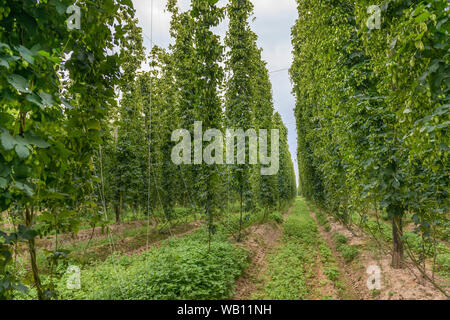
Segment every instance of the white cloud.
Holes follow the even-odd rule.
[[[151,0],[133,0],[136,11],[136,15],[139,21],[139,25],[142,27],[144,35],[144,42],[147,48],[150,49],[150,38],[153,37],[153,43],[162,47],[168,47],[170,40],[169,34],[170,22],[170,15],[165,9],[167,1],[165,0],[154,0],[152,9]]]
[[[259,17],[266,16],[277,16],[291,12],[296,10],[296,5],[295,0],[276,0],[278,1],[270,0],[257,0],[253,2],[255,9],[255,16]]]

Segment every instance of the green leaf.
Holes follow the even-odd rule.
[[[36,231],[28,227],[21,225],[19,225],[18,229],[18,233],[19,237],[22,241],[25,240],[30,240],[36,237],[38,234]]]
[[[47,52],[43,50],[39,50],[41,51],[38,51],[38,54],[44,57],[49,58],[50,58],[50,54]]]
[[[95,120],[96,119],[92,119],[87,122],[86,127],[89,129],[95,130],[99,130],[101,129],[99,121]]]
[[[11,49],[10,48],[10,46],[8,44],[2,43],[0,41],[0,49],[5,48]]]
[[[390,48],[392,51],[395,47],[398,40],[398,37],[395,37],[391,42],[389,48],[390,46]]]
[[[74,109],[74,106],[71,105],[67,99],[61,97],[60,99],[63,104],[66,108],[70,110]]]
[[[3,60],[5,60],[8,64],[12,62],[14,62],[20,60],[20,57],[16,56],[3,56]]]
[[[6,112],[0,112],[0,126],[15,120],[15,118],[10,114]]]
[[[0,178],[0,188],[5,189],[5,188],[7,185],[7,180],[5,178],[1,177]]]
[[[14,145],[17,144],[17,143],[14,137],[10,135],[10,134],[7,130],[3,130],[3,131],[0,135],[0,140],[2,145],[5,150],[9,150],[13,149]]]
[[[3,265],[9,261],[10,261],[12,256],[10,252],[6,247],[2,246],[0,246],[0,255],[3,256],[2,263]],[[2,285],[4,288],[8,288],[9,284],[5,284],[6,280],[2,280],[4,281],[0,281],[0,289]],[[6,243],[10,243],[10,237],[8,236],[3,236],[5,239]]]
[[[20,181],[17,181],[13,182],[13,187],[14,187],[24,192],[27,196],[32,197],[34,193],[31,187],[24,183],[18,182]]]
[[[21,76],[16,74],[10,74],[12,75],[8,75],[7,80],[17,91],[25,93],[29,93],[32,91],[29,89],[29,85],[27,80]]]
[[[50,147],[50,144],[38,136],[31,133],[26,133],[25,136],[25,141],[31,144],[40,148],[46,148]]]
[[[29,149],[24,145],[22,144],[18,144],[15,146],[15,150],[20,159],[24,159],[28,157],[30,153]]]
[[[49,3],[49,5],[55,6],[56,10],[59,15],[64,15],[67,9],[67,8],[61,1],[57,0],[51,0]]]
[[[31,93],[26,96],[26,100],[27,100],[37,105],[42,108],[45,105],[42,102],[41,98],[37,95],[35,93]]]
[[[103,3],[103,8],[104,8],[106,12],[110,12],[113,13],[115,9],[115,5],[113,0],[104,0]]]
[[[22,284],[22,283],[19,282],[17,283],[12,284],[13,288],[18,291],[24,294],[27,294],[29,290],[28,289],[27,287]]]
[[[436,72],[439,68],[440,65],[440,61],[436,59],[432,61],[432,63],[428,69],[428,73],[430,74]]]
[[[1,163],[0,164],[0,176],[5,177],[6,177],[11,173],[11,169],[8,165]]]
[[[446,23],[448,20],[448,18],[443,18],[445,19],[441,19],[436,25],[436,29],[439,30],[441,29],[442,25]]]
[[[8,69],[9,69],[9,65],[8,61],[0,57],[0,66],[3,66],[7,68]]]
[[[52,95],[48,94],[44,92],[40,92],[39,95],[40,96],[42,100],[44,105],[48,106],[52,106],[54,103],[54,101]]]
[[[430,12],[426,11],[424,12],[415,18],[415,21],[418,23],[422,22],[428,19],[428,18],[431,14]]]
[[[450,104],[447,104],[437,107],[433,113],[433,116],[440,116],[446,114],[450,112]]]
[[[33,64],[34,64],[34,60],[33,55],[34,55],[30,50],[25,47],[21,45],[20,46],[16,48],[20,54],[22,58],[28,62],[28,63]]]
[[[439,49],[443,49],[447,46],[446,45],[445,43],[435,43],[433,46],[434,48]]]
[[[122,0],[123,4],[129,6],[130,8],[134,8],[132,1],[133,0],[123,0],[123,2]]]
[[[30,174],[31,172],[31,168],[23,164],[17,165],[14,169],[15,178],[18,179],[23,179],[27,178]]]

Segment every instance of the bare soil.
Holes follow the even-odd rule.
[[[98,227],[93,228],[84,229],[75,234],[76,233],[70,233],[62,234],[58,235],[58,246],[64,246],[75,242],[88,241],[92,235],[92,239],[106,238],[108,234],[106,228]],[[147,220],[138,220],[140,221],[135,221],[111,225],[109,227],[111,233],[117,235],[122,234],[127,230],[140,228],[148,224]],[[37,248],[44,248],[50,250],[54,248],[55,244],[55,236],[50,236],[40,239],[36,239],[36,244]],[[151,224],[150,227],[154,227]]]
[[[186,224],[180,225],[180,227],[176,228],[170,233],[168,235],[169,237],[173,237],[180,238],[184,236],[194,232],[195,231],[201,226],[202,226],[204,222],[202,221],[197,221]],[[147,244],[131,250],[128,250],[124,251],[126,255],[130,256],[135,254],[139,255],[143,253],[145,251],[149,250],[149,246],[151,245],[154,247],[159,247],[162,241],[166,239],[168,237],[164,237],[164,239],[159,240],[155,242]]]
[[[166,231],[163,233],[157,230],[153,230],[147,234],[141,234],[136,236],[126,237],[118,241],[97,246],[94,246],[88,249],[86,253],[87,256],[94,256],[96,260],[104,260],[113,252],[120,252],[127,255],[139,254],[150,249],[153,247],[158,247],[162,240],[172,237],[180,237],[193,232],[199,228],[203,223],[203,221],[195,221],[189,223],[176,225],[171,228],[170,232]]]
[[[413,265],[403,269],[395,269],[391,267],[391,256],[380,248],[374,240],[368,235],[361,232],[351,232],[339,222],[329,219],[329,223],[331,227],[330,232],[326,232],[323,228],[319,226],[320,232],[322,236],[326,241],[336,257],[345,276],[345,282],[357,295],[359,299],[368,300],[446,300],[445,295],[437,289],[428,281],[421,276],[418,270],[414,270]],[[336,249],[334,241],[331,236],[335,231],[345,235],[348,240],[348,244],[357,246],[360,252],[357,259],[350,263],[345,263],[341,255]],[[370,291],[367,286],[367,280],[369,276],[366,272],[367,268],[372,265],[376,265],[380,267],[381,271],[382,285],[380,291]],[[309,213],[315,218],[314,212]]]
[[[273,222],[263,224],[250,226],[247,230],[248,236],[241,242],[236,244],[248,249],[251,255],[250,258],[251,260],[250,265],[238,279],[235,284],[235,295],[231,298],[234,300],[247,300],[252,299],[252,295],[264,287],[264,281],[263,276],[266,272],[268,264],[266,258],[268,253],[273,252],[280,243],[282,232],[282,226],[278,225]],[[291,213],[293,206],[284,215],[284,219]]]

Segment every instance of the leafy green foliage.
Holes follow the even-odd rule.
[[[126,212],[138,212],[139,219],[147,218],[149,223],[169,227],[181,218],[192,219],[195,213],[203,214],[208,226],[208,247],[201,245],[198,250],[219,255],[222,249],[212,238],[224,230],[216,221],[224,216],[228,204],[242,198],[239,229],[259,221],[265,221],[270,212],[284,210],[296,195],[295,176],[287,142],[287,130],[278,114],[274,114],[271,86],[266,65],[256,44],[257,37],[250,29],[248,21],[254,8],[249,0],[231,1],[227,7],[219,7],[218,1],[192,0],[190,10],[180,12],[176,0],[169,0],[166,7],[172,15],[170,32],[175,42],[166,50],[154,46],[149,57],[145,56],[142,35],[130,0],[82,1],[78,5],[82,11],[81,29],[68,30],[66,8],[74,3],[69,0],[0,0],[0,212],[7,214],[15,227],[0,231],[0,298],[14,298],[18,290],[24,295],[25,290],[19,279],[27,286],[34,286],[32,298],[45,299],[55,297],[55,283],[72,255],[55,241],[55,250],[41,250],[35,242],[35,236],[45,237],[77,232],[84,228],[102,227],[108,234],[113,214],[117,223],[133,219]],[[231,128],[280,129],[281,135],[279,175],[260,177],[258,166],[247,165],[228,168],[216,165],[192,166],[175,166],[171,160],[172,147],[171,134],[175,129],[186,128],[193,134],[193,122],[203,121],[203,130]],[[215,276],[218,260],[211,259],[210,283],[218,282],[213,297],[226,297],[230,292],[231,273],[222,284]],[[30,255],[30,270],[20,271],[13,253],[22,246],[26,242]],[[230,50],[226,53],[220,39],[213,31],[227,13],[230,18],[230,28],[224,43]],[[77,261],[91,261],[91,254],[85,252]],[[187,249],[199,264],[200,256],[193,248]],[[268,218],[282,223],[280,214],[271,214]],[[233,225],[236,218],[233,211],[229,216]],[[151,71],[141,71],[146,63]],[[118,240],[116,236],[110,236],[108,241]],[[167,298],[172,294],[167,287]]]
[[[228,242],[225,237],[217,235],[212,243],[209,251],[207,239],[203,230],[179,239],[167,240],[162,247],[144,253],[140,256],[121,257],[116,264],[117,257],[112,256],[105,262],[83,271],[83,284],[81,292],[67,291],[64,287],[64,277],[59,287],[63,298],[79,299],[120,300],[151,300],[196,299],[222,299],[229,298],[233,293],[234,281],[241,273],[246,264],[247,258],[246,252]]]
[[[343,234],[336,232],[333,236],[337,245],[339,246],[345,244],[347,244],[348,240]]]
[[[270,219],[280,224],[283,223],[284,219],[282,214],[278,212],[274,212],[269,215],[269,219]]]
[[[314,210],[315,215],[319,224],[320,225],[324,227],[325,231],[329,232],[331,230],[331,226],[325,213],[321,210],[312,206]]]
[[[450,275],[450,254],[446,253],[448,254],[438,254],[436,258],[437,266],[437,271],[447,277]]]
[[[254,100],[253,82],[256,46],[256,36],[251,30],[248,21],[253,9],[252,3],[247,0],[231,0],[227,8],[228,16],[230,20],[229,27],[225,40],[225,44],[229,47],[228,58],[226,62],[229,75],[225,97],[225,121],[227,129],[241,129],[245,132],[250,129],[255,129]],[[256,170],[250,164],[238,164],[238,153],[237,144],[232,151],[234,155],[233,159],[234,163],[229,169],[230,173],[230,180],[235,191],[239,195],[240,201],[240,215],[242,224],[243,211],[248,211],[255,206],[255,198],[253,193]],[[244,156],[249,162],[249,147],[246,143]]]
[[[350,262],[354,260],[358,255],[359,252],[358,249],[353,246],[343,244],[343,245],[338,246],[338,250],[339,250],[343,257],[346,262]]]
[[[264,294],[264,298],[274,300],[291,300],[306,299],[309,293],[308,287],[307,286],[305,274],[308,267],[308,262],[313,262],[310,256],[306,253],[295,243],[286,243],[280,250],[269,262],[270,267],[270,271],[269,275],[271,280],[266,286]]]
[[[348,223],[352,213],[375,207],[385,212],[394,225],[391,238],[394,244],[393,266],[400,267],[403,254],[402,217],[407,210],[413,212],[419,232],[427,239],[441,228],[446,229],[447,215],[449,210],[448,179],[449,152],[448,117],[448,53],[448,1],[391,1],[380,4],[382,20],[381,29],[370,30],[366,24],[368,17],[367,8],[375,3],[368,1],[345,1],[330,2],[318,0],[298,1],[299,18],[292,29],[292,41],[294,49],[294,61],[290,71],[297,103],[295,108],[298,136],[298,154],[301,194],[320,204],[343,222]]]
[[[323,242],[319,245],[320,254],[322,263],[324,264],[324,273],[327,277],[330,280],[336,283],[339,278],[340,272],[339,273],[339,268],[336,266],[334,257],[333,257],[331,249]]]
[[[124,0],[83,2],[80,6],[85,20],[80,30],[67,30],[65,9],[74,3],[68,0],[35,1],[21,0],[6,1],[2,0],[0,4],[2,11],[0,15],[0,184],[0,210],[15,214],[18,224],[33,229],[37,209],[43,212],[41,218],[58,230],[60,224],[58,217],[63,221],[71,214],[73,208],[84,202],[83,213],[92,212],[93,202],[89,203],[87,199],[94,189],[93,154],[101,142],[101,131],[106,114],[115,104],[114,86],[120,82],[120,56],[110,51],[124,38],[113,24],[122,24],[124,17],[134,15],[130,1]],[[34,237],[27,239],[30,254],[33,278],[40,300],[51,296],[50,290],[41,287],[39,273],[36,267]],[[5,285],[14,279],[14,274],[0,268],[0,295],[10,295],[11,286]],[[10,261],[8,253],[15,245],[7,240],[0,245],[5,261]],[[83,215],[77,215],[70,224],[74,232]]]
[[[303,299],[307,299],[311,293],[311,287],[308,280],[312,275],[316,260],[317,255],[320,251],[323,261],[327,267],[326,275],[333,281],[337,278],[338,271],[333,263],[333,259],[331,256],[331,251],[327,251],[324,242],[319,244],[317,227],[314,220],[309,214],[303,199],[298,198],[291,213],[286,219],[283,225],[283,243],[277,252],[271,255],[269,259],[268,282],[260,297],[270,299],[287,299],[292,300]]]

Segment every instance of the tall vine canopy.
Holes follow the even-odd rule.
[[[175,297],[221,298],[231,294],[235,278],[243,271],[247,254],[234,243],[243,241],[247,228],[257,222],[281,221],[281,213],[287,210],[296,196],[295,174],[288,146],[286,127],[274,109],[268,71],[249,23],[254,10],[251,1],[234,0],[224,4],[216,0],[191,0],[187,10],[182,10],[176,0],[164,1],[165,10],[170,16],[170,45],[164,48],[154,44],[150,34],[150,48],[144,47],[144,33],[132,0],[0,0],[0,299],[77,299],[78,290],[94,290],[83,297],[87,299],[94,292],[103,298],[110,297],[118,282],[121,295],[115,293],[111,298],[130,298],[116,272],[103,291],[91,283],[76,284],[76,275],[94,270],[98,263],[113,263],[115,271],[120,268],[113,259],[128,252],[152,254],[154,242],[196,231],[197,239],[183,239],[183,252],[189,256],[185,263],[201,265],[198,259],[213,259],[205,292],[199,283],[192,293],[179,294]],[[268,144],[281,145],[266,152],[264,164],[250,163],[250,130],[269,130]],[[140,272],[142,277],[166,258],[160,251],[156,260],[149,257],[140,265],[150,269]],[[244,154],[244,164],[225,163],[227,140],[237,146],[230,161],[235,163]],[[170,282],[161,297],[148,287],[144,295],[150,299],[174,297]],[[227,17],[232,21],[225,40],[215,30]],[[261,169],[272,164],[278,169],[269,177],[261,177]],[[227,130],[242,130],[246,136],[229,140]],[[192,139],[185,148],[175,139],[180,132],[183,139]],[[193,269],[193,279],[205,273],[201,269]],[[242,152],[237,141],[243,141],[246,149]],[[149,2],[153,26],[153,1]],[[269,134],[272,129],[281,131],[281,135]],[[191,254],[200,247],[201,254]]]
[[[295,112],[297,121],[299,180],[301,194],[326,208],[344,222],[349,223],[359,215],[363,223],[375,209],[386,213],[392,222],[393,266],[400,268],[404,261],[404,251],[410,255],[411,249],[402,228],[402,219],[412,219],[424,247],[434,242],[440,232],[448,235],[449,219],[449,93],[450,87],[449,50],[449,1],[334,1],[306,0],[298,2],[299,17],[291,32],[294,49],[294,61],[290,71],[297,102]]]
[[[449,52],[450,8],[449,0],[115,0],[0,0],[0,300],[182,300],[174,303],[157,305],[168,318],[262,317],[284,318],[278,300],[352,300],[449,299],[450,270]],[[209,302],[196,305],[192,300],[223,300],[220,308]],[[270,300],[265,303],[243,303],[238,300]]]
[[[9,290],[17,288],[14,275],[6,270],[11,258],[9,247],[19,241],[28,241],[30,252],[34,252],[34,237],[39,233],[33,226],[37,211],[41,212],[39,219],[46,222],[40,232],[44,234],[52,231],[61,232],[76,230],[77,221],[75,208],[81,205],[88,207],[92,205],[85,196],[93,191],[92,155],[95,149],[101,142],[101,130],[106,124],[106,115],[115,103],[114,86],[120,82],[120,54],[112,51],[123,39],[126,16],[133,16],[132,4],[130,0],[84,2],[79,4],[84,16],[83,29],[69,29],[66,22],[67,18],[66,11],[73,3],[67,0],[34,1],[30,0],[2,0],[0,7],[0,107],[0,189],[0,210],[18,210],[24,219],[15,233],[2,233],[0,269],[3,284],[0,296],[8,296]],[[45,292],[41,287],[34,254],[32,254],[32,267],[39,298],[44,298]],[[52,224],[54,215],[64,217],[64,223]]]

